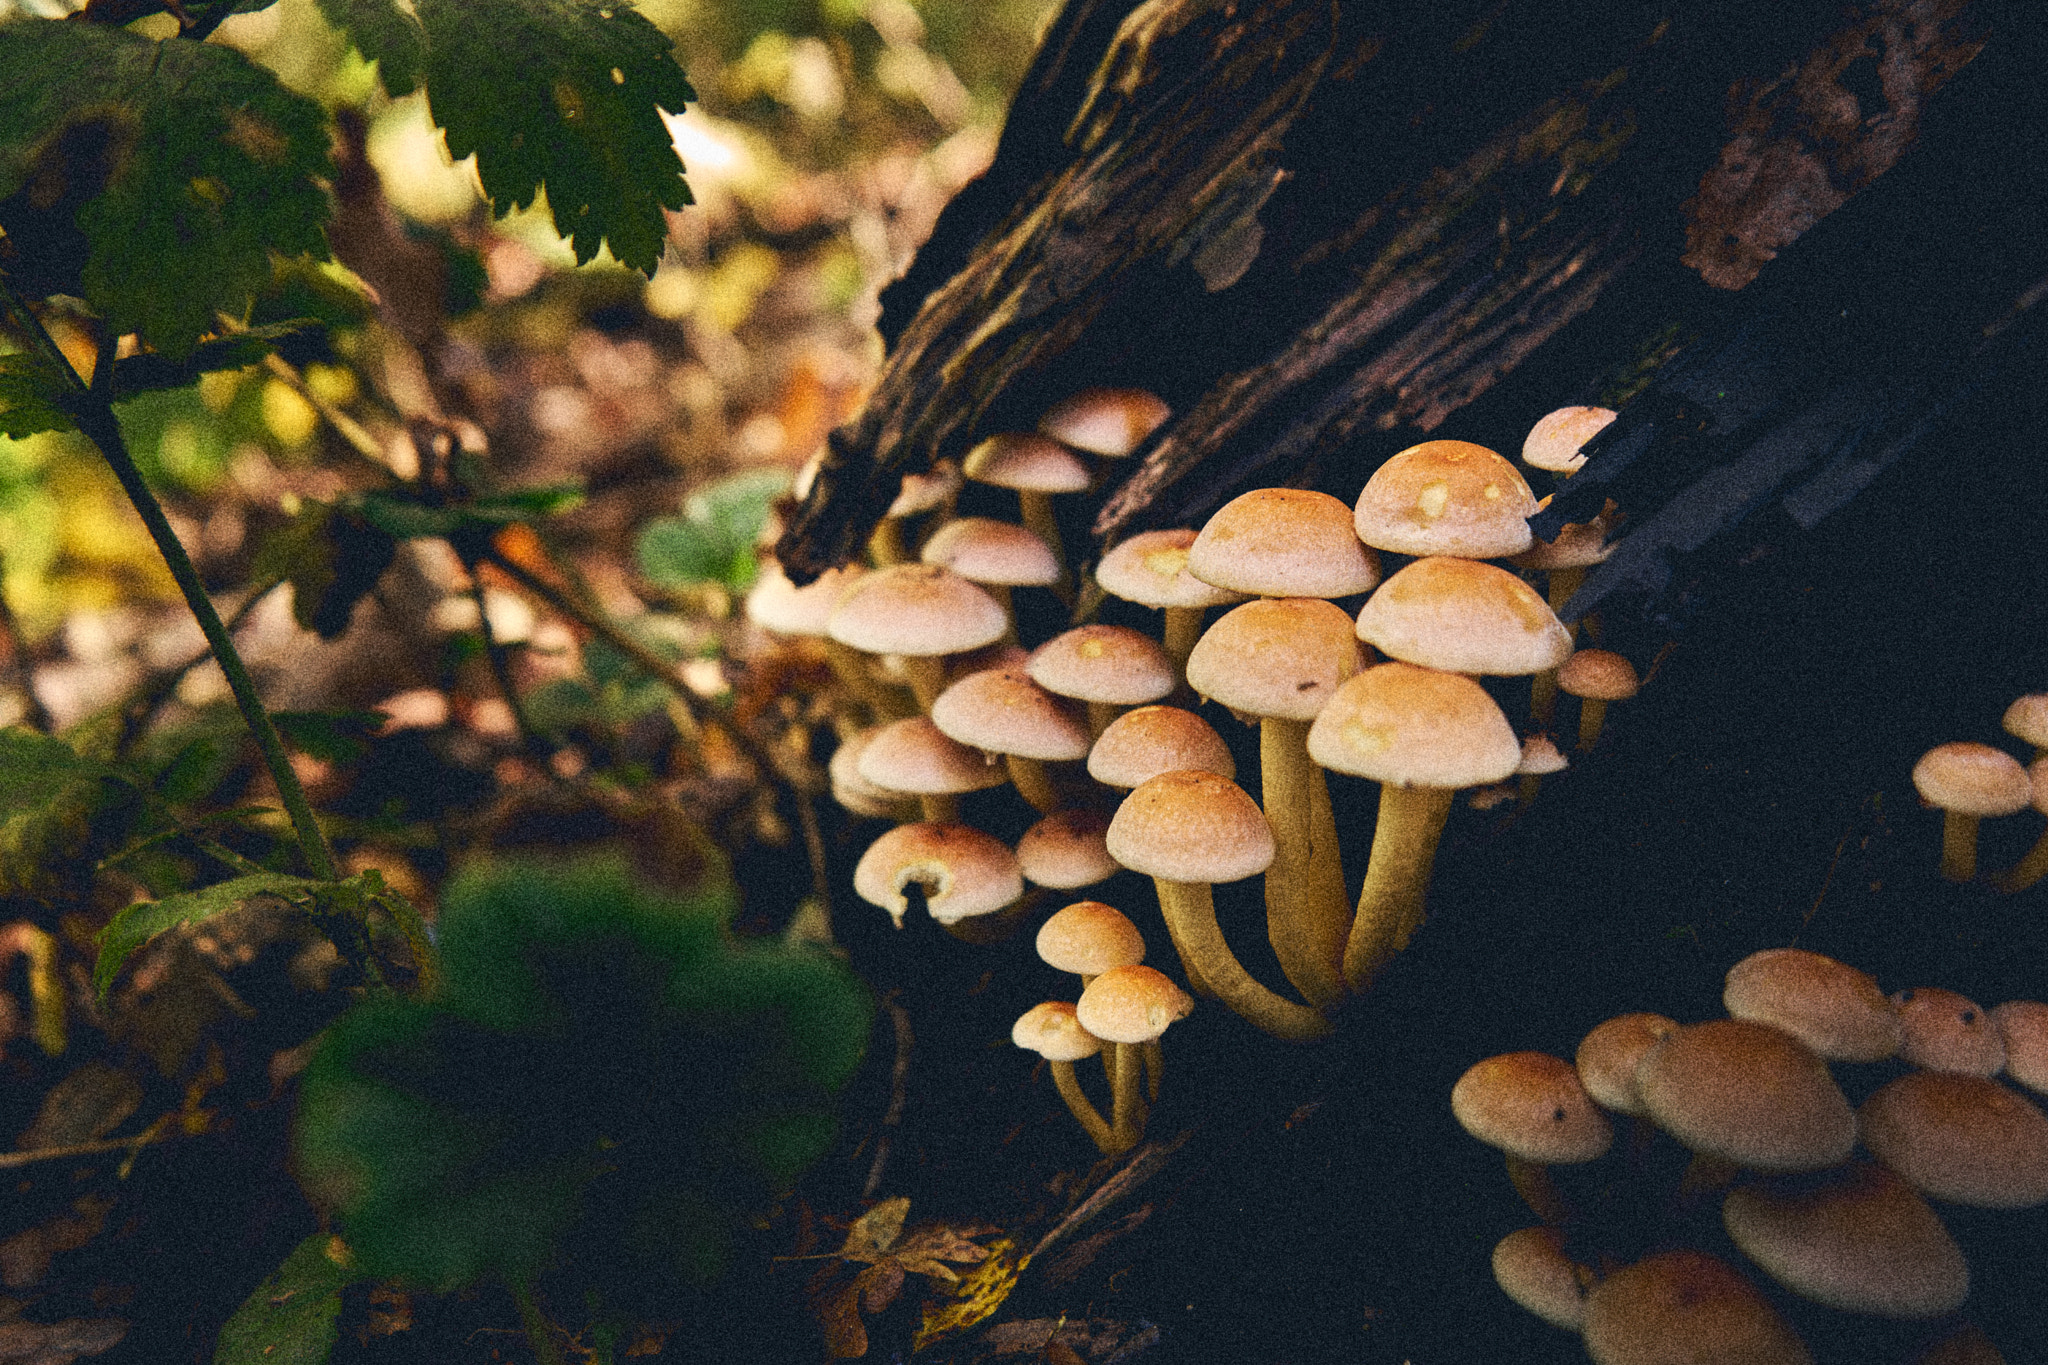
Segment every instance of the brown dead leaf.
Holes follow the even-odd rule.
[[[840,1262],[866,1266],[849,1280],[839,1278],[839,1267],[828,1267],[811,1281],[810,1299],[832,1355],[843,1360],[865,1355],[869,1340],[860,1314],[878,1314],[894,1303],[910,1273],[952,1286],[960,1284],[960,1275],[948,1264],[973,1265],[987,1260],[990,1251],[970,1239],[1000,1231],[990,1225],[930,1223],[903,1232],[911,1204],[907,1196],[885,1200],[853,1221],[836,1256]]]

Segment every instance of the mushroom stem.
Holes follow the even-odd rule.
[[[1117,1149],[1110,1125],[1088,1099],[1082,1089],[1073,1062],[1053,1060],[1049,1062],[1055,1085],[1070,1111],[1103,1154],[1112,1156]]]
[[[1005,760],[1013,784],[1030,805],[1042,814],[1051,814],[1062,808],[1060,797],[1043,762],[1015,755],[1006,755]]]
[[[1579,590],[1585,579],[1585,570],[1582,565],[1550,569],[1547,576],[1547,601],[1553,612],[1559,612]],[[1568,627],[1576,637],[1577,629],[1576,625]]]
[[[956,797],[948,794],[920,794],[919,799],[924,821],[930,823],[952,823],[958,820],[958,802]]]
[[[1163,649],[1173,660],[1176,668],[1184,680],[1187,660],[1203,631],[1205,607],[1168,607],[1164,608]]]
[[[1581,699],[1580,727],[1577,748],[1582,752],[1590,752],[1596,745],[1603,727],[1607,701],[1597,698],[1587,697]]]
[[[1164,916],[1192,980],[1201,979],[1229,1008],[1268,1034],[1289,1041],[1303,1041],[1327,1035],[1332,1025],[1320,1010],[1282,998],[1251,977],[1230,951],[1216,920],[1211,889],[1207,883],[1188,883],[1155,878]]]
[[[870,538],[868,549],[870,557],[875,567],[882,568],[906,562],[910,559],[902,535],[901,518],[886,515],[878,524]]]
[[[2018,863],[1995,879],[1997,889],[2009,893],[2025,890],[2048,875],[2048,830],[2042,835]]]
[[[1264,716],[1261,721],[1261,774],[1265,813],[1274,834],[1275,857],[1264,878],[1269,938],[1284,974],[1312,1005],[1324,1006],[1343,995],[1341,964],[1350,919],[1337,853],[1335,825],[1322,772],[1308,757],[1306,743],[1309,722]]]
[[[1116,703],[1090,701],[1086,704],[1091,739],[1099,739],[1103,731],[1129,708]]]
[[[1012,588],[1006,584],[983,583],[979,585],[999,602],[1002,607],[1006,622],[1006,630],[998,643],[1015,645],[1018,641],[1017,627]]]
[[[1975,877],[1977,836],[1980,817],[1955,810],[1947,810],[1944,814],[1941,874],[1945,879],[1956,882],[1968,882]]]
[[[824,642],[828,662],[836,679],[849,694],[866,705],[878,723],[905,718],[916,713],[906,705],[900,690],[883,684],[874,678],[868,667],[869,656],[839,641],[825,637]]]
[[[1114,1043],[1114,1091],[1111,1133],[1114,1150],[1105,1154],[1118,1154],[1137,1144],[1148,1116],[1146,1105],[1141,1093],[1142,1056],[1139,1044]]]
[[[1558,692],[1557,673],[1554,668],[1534,674],[1531,681],[1530,710],[1533,723],[1538,730],[1549,730],[1554,722]]]
[[[934,701],[947,685],[943,660],[937,656],[908,655],[903,658],[904,670],[908,677],[922,713],[929,715]]]
[[[1154,1039],[1141,1044],[1146,1075],[1146,1093],[1149,1100],[1156,1103],[1160,1094],[1164,1065],[1163,1050],[1158,1040]]]
[[[1067,561],[1057,521],[1052,508],[1051,495],[1042,491],[1020,490],[1018,494],[1021,518],[1025,526],[1046,543],[1060,567],[1060,576],[1050,587],[1062,604],[1071,607],[1074,601],[1072,577],[1067,567]]]
[[[1548,1225],[1561,1225],[1569,1219],[1571,1209],[1545,1166],[1511,1154],[1506,1154],[1506,1168],[1511,1184],[1530,1209]]]
[[[1399,951],[1422,920],[1422,906],[1436,848],[1455,793],[1450,788],[1406,787],[1383,783],[1370,860],[1344,955],[1344,980],[1353,991],[1363,991],[1381,965]]]

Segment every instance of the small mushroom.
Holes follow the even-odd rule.
[[[2029,805],[2033,793],[2027,772],[2009,754],[1987,745],[1971,742],[1949,742],[1928,751],[1914,766],[1912,780],[1922,799],[1944,812],[1941,870],[1946,880],[1967,882],[1975,876],[1978,822],[1984,817],[2013,814]]]

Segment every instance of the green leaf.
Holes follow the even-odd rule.
[[[20,726],[0,729],[0,822],[45,807],[55,790],[72,782],[110,775],[111,770],[103,764],[80,755],[63,741]]]
[[[307,499],[294,519],[270,534],[257,549],[251,575],[259,581],[289,581],[294,589],[293,612],[301,626],[334,640],[346,631],[357,603],[371,591],[396,554],[397,536],[350,508]]]
[[[418,87],[426,39],[421,27],[410,11],[393,0],[317,0],[319,10],[330,25],[347,34],[359,53],[368,60],[376,62],[381,83],[390,94],[401,97],[410,94]]]
[[[237,877],[202,889],[133,905],[119,911],[95,939],[100,950],[94,971],[94,987],[103,999],[123,965],[134,952],[156,936],[182,924],[200,922],[236,908],[259,895],[276,895],[295,900],[305,899],[318,884],[308,879],[287,874],[264,872]]]
[[[358,1277],[345,1260],[335,1259],[340,1240],[321,1232],[307,1238],[264,1280],[221,1329],[213,1365],[324,1365],[338,1338],[337,1320],[342,1307],[341,1290]]]
[[[644,528],[635,546],[640,569],[652,582],[667,587],[684,587],[717,582],[736,592],[746,590],[759,570],[753,548],[775,500],[787,490],[790,476],[784,471],[766,471],[734,475],[697,492],[686,501],[684,516],[655,519]]]
[[[405,489],[367,491],[351,499],[350,506],[366,523],[399,540],[454,537],[471,531],[489,533],[506,525],[534,520],[580,505],[585,495],[579,485],[559,484],[483,496],[457,503],[431,505]]]
[[[115,332],[139,332],[152,349],[181,361],[214,326],[217,312],[240,317],[271,280],[271,253],[327,255],[323,230],[330,204],[320,181],[332,175],[325,116],[317,104],[284,88],[272,74],[225,46],[178,39],[155,42],[123,28],[37,19],[0,25],[0,223],[27,264],[16,285],[40,293],[81,293]]]
[[[19,727],[0,730],[0,897],[45,893],[76,869],[75,859],[95,839],[95,828],[106,834],[107,817],[136,795],[110,767],[78,753],[63,741]]]
[[[282,740],[291,748],[310,757],[332,763],[353,763],[366,752],[369,740],[388,718],[383,712],[369,710],[332,710],[328,711],[272,711],[272,720]]]
[[[119,361],[114,369],[114,401],[145,392],[185,387],[207,372],[241,369],[259,363],[275,349],[274,343],[320,325],[315,319],[292,319],[200,343],[184,359],[175,361],[164,355],[144,352]]]
[[[0,437],[19,439],[40,432],[72,429],[73,423],[57,404],[69,387],[53,366],[30,353],[0,355]]]

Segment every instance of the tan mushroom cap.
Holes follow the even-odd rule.
[[[1102,590],[1117,598],[1153,608],[1200,608],[1237,603],[1246,595],[1214,586],[1193,576],[1187,569],[1189,551],[1198,534],[1193,529],[1180,528],[1139,533],[1109,549],[1095,569],[1095,577]]]
[[[895,565],[865,574],[847,590],[829,619],[831,638],[868,653],[931,656],[963,652],[995,643],[1008,629],[1008,619],[1000,603],[976,585],[942,567],[920,563]]]
[[[1128,388],[1090,387],[1058,402],[1045,412],[1038,425],[1040,432],[1073,448],[1106,457],[1119,458],[1133,453],[1172,413],[1163,400],[1147,391]]]
[[[1818,1170],[1847,1158],[1857,1136],[1856,1117],[1822,1059],[1790,1035],[1768,1025],[1733,1019],[1694,1024],[1669,1034],[1645,1053],[1636,1073],[1637,1091],[1651,1119],[1688,1147],[1757,1170],[1784,1172]]]
[[[1024,527],[986,517],[965,517],[946,522],[926,541],[919,554],[922,562],[947,568],[974,583],[1007,586],[1043,586],[1057,581],[1062,570],[1051,549],[1033,532]]]
[[[1627,700],[1640,692],[1640,681],[1634,666],[1623,655],[1602,649],[1583,649],[1573,654],[1558,667],[1557,682],[1560,690],[1581,698],[1604,701]]]
[[[981,670],[951,683],[933,702],[931,717],[940,730],[959,742],[984,751],[1052,762],[1085,759],[1090,746],[1087,727],[1069,706],[1032,681],[1021,669],[1006,668]]]
[[[1074,808],[1047,815],[1028,828],[1020,838],[1016,852],[1024,878],[1034,884],[1058,890],[1071,890],[1098,884],[1117,873],[1119,865],[1109,856],[1106,845],[1108,816],[1100,811]]]
[[[1522,740],[1521,756],[1515,773],[1536,776],[1547,776],[1566,770],[1570,764],[1549,735],[1533,734]]]
[[[1418,556],[1449,555],[1473,558],[1496,558],[1520,553],[1534,542],[1526,520],[1537,511],[1536,499],[1515,466],[1487,448],[1462,441],[1438,440],[1423,443],[1394,455],[1369,478],[1354,509],[1354,526],[1359,539],[1379,549]]]
[[[1913,782],[1921,797],[1939,809],[1977,816],[2001,816],[2015,813],[2029,805],[2033,791],[2025,770],[2012,756],[1990,745],[1961,741],[1942,744],[1927,752],[1913,767]]]
[[[1587,1162],[1602,1156],[1611,1146],[1614,1130],[1587,1092],[1571,1063],[1541,1052],[1520,1051],[1487,1058],[1469,1068],[1454,1085],[1451,1097],[1452,1111],[1462,1127],[1475,1138],[1523,1160],[1545,1165]]]
[[[2048,693],[2035,693],[2022,696],[2011,703],[2003,714],[2002,724],[2006,732],[2037,748],[2048,748]]]
[[[1914,1187],[1936,1199],[1983,1208],[2024,1208],[2048,1202],[2048,1116],[2020,1094],[1990,1078],[1935,1071],[1914,1071],[1893,1080],[1868,1097],[1858,1114],[1863,1141],[1872,1153]]]
[[[1555,473],[1572,473],[1584,465],[1585,457],[1578,452],[1595,435],[1616,419],[1618,413],[1611,409],[1594,406],[1567,406],[1550,412],[1536,422],[1526,438],[1522,450],[1522,460],[1532,467]]]
[[[2021,1000],[2007,1002],[1993,1008],[1990,1013],[2000,1032],[2006,1052],[2006,1074],[2011,1079],[2038,1093],[2048,1094],[2048,1003]]]
[[[1813,1357],[1804,1344],[1755,1287],[1734,1268],[1705,1252],[1683,1249],[1658,1253],[1610,1274],[1588,1291],[1583,1330],[1583,1342],[1596,1365],[1812,1365]]]
[[[1319,491],[1261,487],[1230,500],[1209,519],[1189,550],[1188,571],[1199,579],[1222,588],[1271,597],[1333,598],[1366,592],[1381,580],[1377,555],[1355,535],[1351,511],[1341,500]]]
[[[1012,1040],[1015,1045],[1038,1053],[1051,1061],[1073,1062],[1101,1052],[1103,1041],[1087,1032],[1079,1022],[1074,1003],[1064,1001],[1046,1001],[1027,1010],[1013,1025]]]
[[[1006,844],[971,826],[949,823],[918,823],[899,826],[878,838],[861,857],[854,873],[854,888],[863,899],[886,910],[899,927],[909,906],[904,889],[913,882],[925,885],[927,907],[935,921],[947,925],[1004,908],[1023,895],[1022,879],[1015,856]]]
[[[1727,972],[1723,1005],[1734,1018],[1772,1025],[1795,1037],[1820,1056],[1831,1060],[1873,1062],[1895,1056],[1904,1038],[1897,1008],[1867,973],[1820,954],[1800,949],[1765,949],[1740,960]]]
[[[1076,1010],[1083,1027],[1105,1041],[1128,1044],[1148,1042],[1159,1037],[1173,1023],[1189,1015],[1194,1000],[1157,969],[1135,964],[1115,966],[1100,974],[1083,991]]]
[[[1547,1226],[1524,1228],[1510,1233],[1495,1246],[1491,1260],[1495,1281],[1514,1303],[1554,1326],[1577,1332],[1583,1325],[1586,1289],[1593,1281],[1593,1270],[1572,1261],[1565,1251],[1563,1235],[1559,1229]]]
[[[903,793],[879,787],[859,775],[858,761],[881,727],[874,727],[851,736],[837,747],[828,763],[828,775],[834,800],[850,812],[860,817],[895,819],[915,808]]]
[[[940,460],[927,471],[909,473],[903,476],[898,494],[887,510],[887,515],[893,517],[908,517],[933,509],[957,494],[962,484],[961,472],[950,460]]]
[[[1767,1183],[1739,1187],[1723,1201],[1723,1223],[1736,1246],[1771,1277],[1798,1294],[1840,1311],[1895,1318],[1930,1318],[1954,1311],[1969,1294],[1970,1279],[1965,1257],[1935,1211],[1907,1183],[1879,1164],[1859,1160],[1829,1174],[1818,1187],[1803,1183],[1797,1190],[1781,1191]]]
[[[744,611],[749,620],[761,628],[786,636],[825,637],[828,623],[841,595],[868,571],[858,563],[824,571],[814,582],[801,588],[792,583],[775,560],[763,559],[758,577],[746,597]]]
[[[1988,1012],[1965,995],[1940,988],[1918,987],[1896,992],[1891,999],[1898,1010],[1903,1031],[1901,1057],[1909,1064],[1926,1069],[1987,1077],[1995,1075],[2006,1067],[2006,1054],[2002,1034]]]
[[[2028,765],[2026,769],[2030,787],[2030,803],[2034,810],[2048,816],[2048,754],[2044,754]]]
[[[960,743],[943,734],[929,719],[921,716],[891,722],[877,729],[861,750],[856,767],[861,779],[886,791],[922,795],[948,795],[994,788],[1008,781],[1004,768],[989,762],[983,752]]]
[[[1175,666],[1160,644],[1141,632],[1117,625],[1089,624],[1063,632],[1033,650],[1025,666],[1027,674],[1049,692],[1085,701],[1115,705],[1137,705],[1157,700],[1171,693],[1180,680]]]
[[[1116,967],[1139,964],[1145,956],[1144,938],[1133,922],[1121,912],[1101,901],[1085,900],[1068,905],[1047,919],[1036,935],[1036,951],[1041,959],[1056,970],[1093,977]]]
[[[1088,466],[1065,445],[1036,433],[1007,433],[990,436],[969,450],[961,465],[965,477],[980,483],[1019,491],[1055,494],[1086,491],[1093,479]]]
[[[1608,540],[1619,517],[1619,506],[1609,499],[1601,513],[1589,522],[1566,524],[1551,541],[1533,540],[1529,549],[1512,557],[1511,562],[1520,569],[1547,571],[1570,568],[1582,568],[1605,562],[1618,548]],[[1547,496],[1539,502],[1539,508],[1548,506],[1550,500]]]
[[[1188,684],[1197,693],[1243,715],[1312,720],[1342,684],[1364,665],[1349,615],[1329,601],[1307,598],[1266,598],[1246,602],[1223,615],[1199,638],[1185,665]]]
[[[1229,779],[1206,771],[1176,771],[1150,778],[1127,796],[1113,816],[1106,840],[1110,853],[1123,867],[1161,880],[1192,883],[1220,883],[1236,881],[1265,871],[1276,853],[1271,829],[1258,805]]]
[[[1656,1013],[1636,1012],[1617,1016],[1600,1023],[1581,1040],[1573,1059],[1581,1082],[1594,1101],[1612,1112],[1639,1117],[1647,1115],[1635,1083],[1635,1073],[1642,1057],[1657,1041],[1680,1027],[1676,1021]]]
[[[1088,775],[1107,786],[1130,789],[1163,772],[1200,769],[1234,780],[1236,765],[1226,742],[1208,723],[1193,713],[1173,706],[1153,705],[1130,710],[1107,725],[1092,747],[1087,760]]]
[[[1475,674],[1512,675],[1535,673],[1558,667],[1572,655],[1572,636],[1539,594],[1510,572],[1474,559],[1434,556],[1418,559],[1391,576],[1364,605],[1357,620],[1356,634],[1392,658],[1446,671]]]
[[[1346,682],[1311,724],[1307,745],[1311,757],[1324,768],[1395,785],[1456,788],[1501,781],[1515,772],[1523,753],[1504,714],[1479,684],[1462,675],[1396,662],[1376,665]]]

